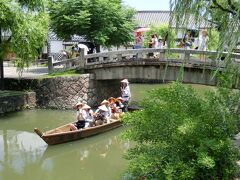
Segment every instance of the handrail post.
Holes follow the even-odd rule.
[[[184,62],[189,62],[190,58],[190,52],[186,50],[185,49],[184,56]]]
[[[80,61],[79,66],[82,68],[84,68],[85,64],[84,52],[84,48],[81,48],[80,50],[79,63]]]
[[[65,65],[66,69],[69,69],[71,67],[72,63],[68,61],[67,61]]]
[[[163,52],[158,52],[160,53],[159,56],[159,60],[162,61],[160,60],[165,61],[166,60],[165,55],[165,48]]]
[[[104,58],[100,56],[98,59],[98,60],[101,64],[102,62],[103,64]]]
[[[142,59],[143,57],[143,53],[140,49],[136,54],[136,60]]]
[[[112,62],[114,58],[112,54],[109,54],[108,59],[109,57],[109,62]]]
[[[54,68],[53,65],[53,56],[49,56],[48,59],[48,72],[51,73],[52,73]]]
[[[122,54],[117,54],[117,61],[122,61]]]

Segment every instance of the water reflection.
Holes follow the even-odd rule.
[[[19,175],[23,175],[29,172],[30,173],[31,172],[30,167],[35,163],[39,156],[42,156],[47,147],[44,143],[39,143],[37,138],[33,133],[17,131],[13,130],[0,130],[0,179],[11,179],[19,177]]]
[[[24,179],[33,179],[37,180],[50,179],[56,179],[61,180],[73,178],[87,179],[118,179],[128,164],[122,157],[124,152],[126,152],[130,145],[129,142],[121,141],[120,134],[125,128],[120,128],[100,135],[78,141],[52,146],[47,146],[45,142],[35,134],[31,132],[28,132],[28,127],[25,127],[26,131],[20,130],[25,128],[24,126],[15,128],[18,130],[8,129],[15,120],[10,120],[7,125],[0,121],[0,180]],[[41,125],[46,126],[43,121]]]
[[[119,133],[124,129],[120,128],[110,133],[107,133],[89,138],[79,141],[71,143],[67,146],[63,144],[52,147],[48,147],[43,156],[41,163],[41,167],[49,167],[46,169],[51,169],[52,172],[60,172],[53,177],[58,179],[64,177],[66,173],[60,173],[64,171],[73,173],[68,173],[68,178],[75,178],[84,177],[84,179],[119,179],[120,175],[126,167],[127,163],[122,157],[124,151],[126,151],[129,146],[129,142],[123,142],[119,137]]]

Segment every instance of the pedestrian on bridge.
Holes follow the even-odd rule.
[[[198,50],[202,51],[206,51],[208,48],[208,43],[209,39],[208,34],[206,30],[204,30],[202,31],[202,35],[199,39],[199,43]],[[200,54],[200,60],[205,60],[205,58],[204,54]]]

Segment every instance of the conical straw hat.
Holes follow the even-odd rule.
[[[129,83],[128,79],[124,79],[120,82],[125,83],[129,84],[127,83]]]
[[[98,107],[100,110],[107,112],[108,110],[106,106],[104,105],[102,105]]]
[[[85,104],[81,102],[78,102],[72,107],[77,108],[79,106],[81,106]]]
[[[81,108],[84,109],[90,109],[91,107],[86,104]]]
[[[101,105],[108,104],[109,104],[109,101],[105,100],[104,99],[101,103]]]
[[[107,100],[110,102],[115,102],[116,100],[116,98],[112,97],[111,97]]]

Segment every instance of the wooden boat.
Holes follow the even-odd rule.
[[[48,145],[53,145],[67,142],[77,140],[91,136],[105,132],[121,126],[122,124],[123,123],[119,120],[112,119],[111,122],[96,126],[74,131],[70,131],[70,124],[67,124],[51,130],[47,131],[48,132],[43,133],[37,128],[34,129],[34,132],[40,136]]]

